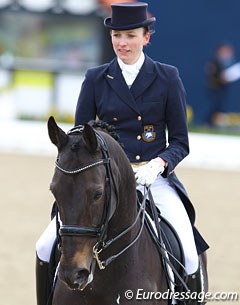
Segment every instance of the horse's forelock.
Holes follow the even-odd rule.
[[[75,152],[76,152],[80,149],[81,145],[80,146],[80,141],[78,140],[79,141],[75,141],[75,142],[71,144],[71,150]]]

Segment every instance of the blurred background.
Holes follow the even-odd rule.
[[[111,0],[45,0],[38,3],[32,0],[0,0],[0,119],[9,118],[43,120],[51,113],[56,115],[59,120],[72,123],[77,99],[81,83],[87,68],[109,61],[113,58],[113,54],[109,34],[103,26],[103,19],[109,15]],[[161,1],[149,0],[149,13],[157,17],[157,22],[155,27],[156,33],[152,36],[151,45],[146,48],[146,53],[156,60],[177,66],[184,83],[188,96],[188,111],[189,123],[191,128],[197,127],[227,129],[231,131],[240,131],[240,42],[238,31],[240,24],[238,13],[240,9],[240,4],[238,0],[232,0],[230,5],[227,0],[203,0],[196,3],[190,0],[180,1],[175,0]],[[229,47],[224,49],[218,57],[217,53],[219,46],[225,46]]]
[[[65,132],[72,127],[77,99],[85,72],[90,67],[110,61],[114,56],[111,45],[109,33],[103,26],[103,21],[110,13],[110,3],[115,2],[130,2],[121,0],[0,0],[0,166],[1,196],[0,207],[3,218],[0,222],[1,241],[0,256],[0,305],[35,304],[34,274],[35,242],[49,221],[49,216],[53,199],[48,189],[53,172],[56,150],[48,139],[46,123],[48,117],[53,114]],[[187,92],[188,115],[191,155],[179,165],[178,174],[185,185],[195,205],[197,212],[197,225],[211,246],[209,254],[210,291],[239,291],[240,264],[238,238],[240,227],[239,219],[240,209],[239,201],[240,155],[240,43],[239,35],[240,23],[239,13],[240,9],[240,0],[203,0],[199,1],[185,0],[149,0],[149,13],[158,18],[155,27],[156,32],[151,38],[151,43],[144,51],[155,60],[177,66]]]

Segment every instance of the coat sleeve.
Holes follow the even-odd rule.
[[[186,93],[178,72],[178,70],[174,67],[172,67],[170,77],[166,107],[166,122],[168,138],[168,145],[165,150],[158,156],[168,162],[168,166],[164,172],[163,176],[168,176],[172,172],[179,162],[183,160],[189,153],[188,129],[187,125],[186,106]]]
[[[96,118],[96,107],[95,98],[94,87],[93,82],[90,77],[90,72],[88,71],[82,84],[77,104],[76,108],[75,117],[75,126],[87,123],[91,120],[95,120]]]

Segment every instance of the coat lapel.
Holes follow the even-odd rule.
[[[111,62],[105,72],[105,76],[107,81],[112,88],[116,93],[123,101],[125,103],[135,111],[140,114],[139,108],[137,104],[136,99],[149,87],[156,77],[157,75],[154,69],[154,62],[147,56],[145,56],[145,60],[143,65],[141,69],[130,90],[129,89],[123,77],[122,72],[117,62],[116,58]]]
[[[149,57],[145,55],[145,60],[143,65],[139,73],[132,86],[131,87],[131,92],[133,96],[134,99],[138,99],[136,98],[141,95],[144,91],[148,89],[148,88],[152,83],[156,77],[157,75],[154,68],[155,67],[154,63]]]
[[[108,70],[107,68],[105,76],[107,81],[111,87],[124,103],[125,103],[130,107],[136,112],[139,114],[140,113],[136,102],[123,77],[122,72],[118,64],[116,59],[114,59],[110,64]]]

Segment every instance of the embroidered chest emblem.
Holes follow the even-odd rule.
[[[156,138],[156,132],[154,130],[154,126],[152,125],[145,125],[144,128],[144,132],[142,134],[142,139],[146,142],[151,142],[155,140]]]

